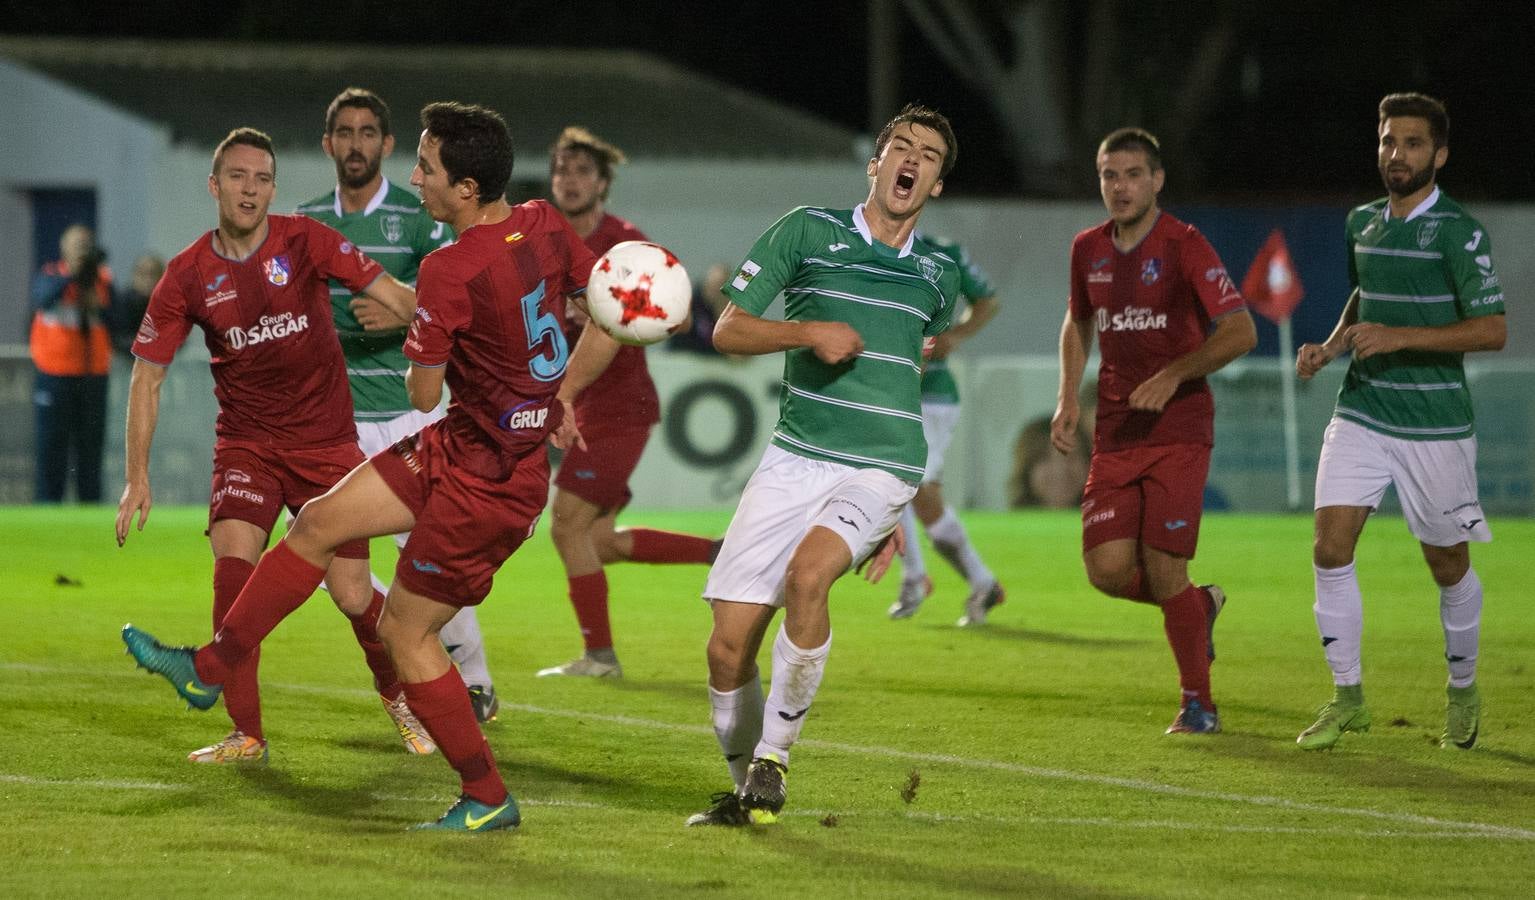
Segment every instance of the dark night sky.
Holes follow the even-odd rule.
[[[1373,121],[1379,96],[1393,90],[1423,90],[1448,100],[1452,119],[1452,157],[1442,180],[1463,200],[1535,200],[1535,174],[1525,162],[1535,141],[1528,39],[1535,30],[1535,4],[1486,0],[1447,3],[1406,0],[1395,4],[1158,2],[1118,3],[1131,57],[1154,57],[1158,48],[1174,46],[1223,9],[1239,21],[1239,42],[1218,77],[1214,101],[1186,152],[1197,155],[1197,177],[1183,180],[1190,199],[1239,199],[1258,202],[1349,201],[1380,188],[1373,161]],[[607,47],[652,50],[675,61],[862,131],[868,122],[866,3],[862,0],[745,0],[711,4],[460,0],[445,17],[446,3],[285,0],[143,4],[126,25],[118,7],[109,26],[82,0],[6,2],[3,28],[11,33],[314,41]],[[910,19],[903,16],[900,96],[935,104],[953,117],[963,152],[948,189],[966,194],[1013,194],[1019,189],[987,102],[943,62]],[[1086,3],[1062,3],[1067,19],[1063,59],[1072,103],[1082,92],[1080,65],[1095,36],[1077,16]],[[1079,135],[1083,196],[1092,196],[1091,155],[1097,135]],[[1003,2],[973,3],[995,24]],[[1169,171],[1177,176],[1180,160],[1168,159]]]

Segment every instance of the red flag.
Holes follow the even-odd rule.
[[[1277,323],[1288,318],[1304,296],[1304,289],[1294,265],[1281,230],[1275,228],[1261,248],[1243,280],[1242,292],[1252,310]]]

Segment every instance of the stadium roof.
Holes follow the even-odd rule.
[[[636,157],[695,157],[749,159],[848,159],[854,152],[856,134],[850,129],[683,68],[648,53],[615,50],[507,49],[111,39],[0,37],[0,55],[169,128],[174,142],[211,148],[233,127],[249,125],[270,133],[280,150],[317,148],[326,105],[344,86],[369,87],[390,102],[396,134],[414,134],[416,110],[429,101],[449,99],[488,105],[506,116],[520,151],[544,150],[566,124],[584,124]]]

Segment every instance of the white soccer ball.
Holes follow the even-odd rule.
[[[614,246],[594,264],[586,290],[588,309],[592,319],[602,330],[621,343],[632,345],[649,345],[665,339],[673,328],[685,321],[690,311],[692,288],[688,275],[676,256],[658,244],[641,241],[625,241]]]

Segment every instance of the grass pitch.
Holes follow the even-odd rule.
[[[964,586],[932,555],[938,590],[912,621],[884,618],[895,587],[843,580],[833,593],[834,646],[825,681],[792,760],[788,814],[779,827],[751,830],[683,829],[682,820],[728,782],[709,725],[703,652],[710,617],[698,598],[704,568],[623,566],[608,570],[623,682],[533,678],[534,670],[575,656],[580,644],[557,560],[543,531],[508,564],[480,612],[503,712],[487,732],[525,819],[518,832],[473,836],[407,833],[451,804],[457,782],[441,759],[406,756],[376,699],[346,623],[322,594],[283,624],[264,646],[262,669],[270,767],[236,770],[187,764],[185,754],[228,731],[223,712],[186,713],[163,681],[133,669],[117,632],[129,620],[172,642],[207,639],[211,574],[202,509],[155,509],[148,530],[116,550],[105,509],[0,509],[5,591],[0,600],[0,895],[325,896],[385,893],[554,896],[1312,896],[1527,896],[1535,849],[1535,624],[1524,603],[1535,522],[1495,521],[1496,543],[1472,549],[1486,591],[1480,676],[1485,718],[1476,750],[1440,751],[1445,676],[1435,588],[1399,518],[1370,525],[1358,555],[1366,607],[1365,685],[1376,728],[1320,755],[1298,751],[1293,740],[1332,689],[1312,625],[1309,517],[1209,516],[1195,580],[1221,582],[1232,599],[1219,623],[1214,685],[1226,733],[1209,737],[1164,737],[1178,700],[1175,670],[1154,609],[1096,596],[1080,571],[1078,518],[1072,513],[968,514],[967,525],[1010,593],[984,630],[957,630]],[[729,513],[630,513],[627,522],[718,533]],[[375,541],[375,567],[387,572],[393,544]]]

